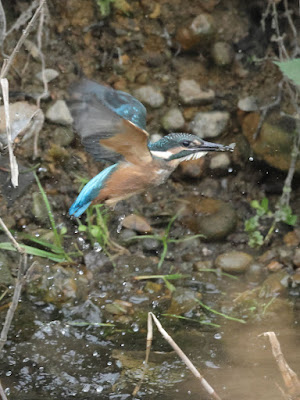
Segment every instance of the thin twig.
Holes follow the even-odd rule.
[[[2,400],[8,400],[4,390],[0,381],[0,395]]]
[[[17,161],[15,155],[14,157],[13,148],[13,144],[11,132],[10,116],[9,111],[9,87],[8,82],[6,78],[3,78],[0,80],[1,84],[2,93],[3,95],[4,109],[6,128],[7,138],[7,142],[9,154],[10,165],[11,177],[11,181],[13,186],[16,187],[18,186],[18,177],[19,173]]]
[[[12,235],[11,233],[6,226],[1,217],[0,218],[0,224],[2,227],[4,231],[8,237],[11,241],[13,245],[19,253],[24,253],[24,251]]]
[[[31,30],[34,24],[37,19],[42,8],[46,0],[41,0],[39,7],[36,10],[33,16],[30,21],[26,27],[23,31],[22,36],[21,36],[12,53],[7,61],[3,66],[0,76],[0,78],[4,78],[7,74],[15,58]]]
[[[1,357],[1,352],[7,340],[7,336],[20,298],[22,287],[24,282],[24,278],[27,268],[27,255],[12,236],[2,219],[0,217],[0,223],[5,232],[9,238],[12,242],[14,246],[18,251],[20,255],[19,267],[13,295],[11,303],[7,312],[4,324],[1,332],[0,339],[0,355]]]
[[[146,370],[148,362],[152,341],[153,337],[153,333],[152,320],[153,320],[162,336],[167,341],[190,370],[193,374],[200,382],[209,395],[216,400],[222,400],[215,391],[205,379],[199,372],[190,360],[179,347],[171,337],[164,329],[159,321],[153,313],[149,311],[148,316],[148,328],[146,350],[146,356],[144,364],[144,371],[142,376],[142,380],[140,382],[136,387],[132,395],[136,395],[140,389]]]
[[[1,0],[0,1],[0,49],[2,49],[4,40],[5,40],[6,34],[6,17],[3,6]]]

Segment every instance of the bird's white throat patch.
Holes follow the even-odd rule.
[[[165,159],[169,159],[173,154],[172,152],[168,151],[151,151],[150,149],[151,154],[156,157]]]

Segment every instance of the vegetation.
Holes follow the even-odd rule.
[[[194,239],[199,237],[203,237],[204,236],[200,234],[188,236],[180,239],[173,239],[169,237],[171,227],[175,220],[177,219],[178,215],[174,215],[169,222],[165,230],[162,235],[156,234],[150,235],[146,235],[134,236],[128,240],[139,239],[148,239],[150,238],[161,241],[163,246],[163,251],[162,251],[158,265],[158,269],[160,269],[163,264],[164,261],[168,251],[168,247],[170,243],[178,243]]]
[[[270,238],[276,227],[277,223],[282,222],[292,226],[296,224],[297,220],[297,216],[293,214],[291,208],[287,205],[283,205],[280,207],[277,206],[277,210],[273,212],[269,209],[269,200],[265,197],[260,202],[257,200],[253,200],[251,203],[251,207],[257,212],[254,216],[245,221],[245,230],[249,236],[249,240],[248,244],[252,247],[260,246],[268,242]],[[265,237],[261,231],[264,227],[263,221],[268,220],[272,221],[271,225]]]
[[[49,259],[55,262],[72,262],[72,256],[76,255],[77,257],[80,253],[78,250],[73,253],[67,253],[64,248],[64,239],[68,229],[64,226],[57,226],[52,209],[46,194],[36,174],[35,173],[35,178],[44,202],[46,207],[52,232],[53,232],[53,241],[52,243],[48,240],[41,239],[38,237],[25,233],[17,233],[18,239],[19,239],[31,242],[39,246],[40,247],[36,247],[20,243],[20,247],[25,250],[27,254],[41,257]],[[13,251],[17,251],[11,242],[2,242],[0,245],[0,249]]]

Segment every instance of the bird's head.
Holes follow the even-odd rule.
[[[178,164],[183,161],[198,159],[213,151],[220,152],[228,151],[231,152],[234,150],[235,144],[233,144],[226,146],[223,145],[205,141],[198,136],[186,133],[171,133],[154,143],[149,144],[149,149],[153,157],[169,162],[176,160]]]

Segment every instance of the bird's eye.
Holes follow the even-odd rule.
[[[186,141],[182,141],[181,143],[183,147],[189,147],[189,146],[191,143],[191,141],[184,140]]]

